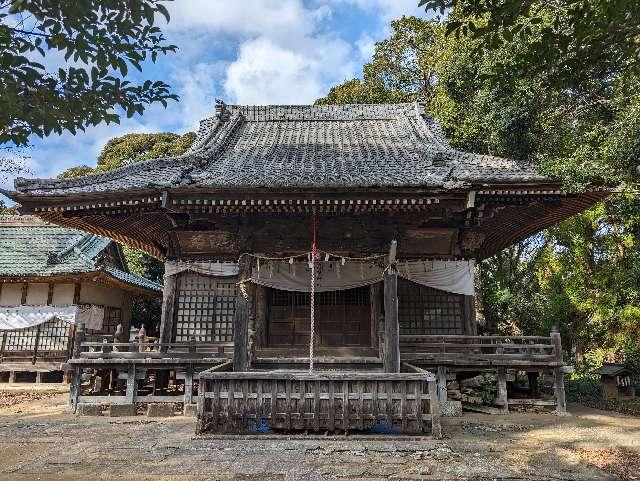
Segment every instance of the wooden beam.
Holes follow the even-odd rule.
[[[398,280],[397,271],[394,265],[391,265],[385,273],[384,280],[384,294],[385,328],[384,357],[383,362],[385,372],[391,372],[395,373],[400,372],[399,324],[398,317],[398,307],[397,286]]]
[[[165,276],[164,281],[160,331],[160,343],[170,343],[172,340],[175,308],[175,304],[177,285],[177,274],[172,274],[174,275]],[[161,352],[166,352],[166,345],[161,348]]]
[[[248,279],[250,276],[251,265],[249,256],[244,256],[239,262],[239,285],[237,291],[235,311],[234,316],[233,333],[234,343],[233,366],[233,371],[247,371],[249,367],[248,338],[249,317],[250,313],[249,304],[249,291],[246,287],[242,285],[242,281]]]

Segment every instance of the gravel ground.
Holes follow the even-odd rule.
[[[515,413],[505,416],[470,414],[445,422],[446,438],[440,442],[430,438],[343,436],[338,437],[270,436],[239,437],[225,436],[194,436],[194,420],[182,417],[151,419],[141,416],[133,418],[79,417],[66,413],[66,394],[48,393],[40,389],[34,398],[15,389],[8,393],[0,388],[1,400],[20,395],[21,401],[0,406],[0,480],[83,480],[87,479],[150,480],[342,480],[568,480],[583,481],[619,479],[629,481],[640,479],[637,465],[640,453],[640,419],[574,406],[570,406],[571,416],[557,417],[550,414]]]

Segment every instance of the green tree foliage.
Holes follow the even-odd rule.
[[[129,134],[109,140],[98,157],[97,164],[97,172],[108,171],[126,165],[149,159],[181,155],[192,145],[195,138],[195,133],[189,132],[181,136],[173,133],[143,134]]]
[[[146,134],[129,134],[109,140],[99,155],[95,169],[85,165],[71,168],[60,174],[57,178],[68,178],[104,172],[134,163],[159,157],[174,156],[180,155],[186,152],[195,140],[195,135],[192,131],[183,135],[168,133]],[[127,265],[130,271],[161,284],[163,283],[164,267],[162,262],[140,251],[125,246],[123,250]],[[136,326],[145,325],[149,333],[155,332],[160,318],[161,301],[157,299],[148,299],[140,298],[135,300],[133,308],[133,321]]]
[[[545,85],[576,90],[582,94],[595,95],[602,92],[600,82],[592,83],[594,79],[614,79],[631,70],[637,76],[640,68],[640,45],[637,40],[640,33],[640,3],[635,0],[558,0],[551,2],[544,0],[503,0],[499,1],[473,0],[420,0],[419,4],[428,10],[436,10],[443,14],[448,10],[450,18],[446,23],[446,34],[455,33],[456,37],[464,36],[476,40],[476,50],[502,50],[505,44],[520,42],[524,47],[494,64],[494,73],[498,75],[515,73],[519,76],[543,81]]]
[[[143,63],[149,60],[155,62],[158,55],[176,51],[176,46],[167,44],[156,22],[159,16],[169,20],[169,14],[162,0],[86,0],[66,1],[42,0],[10,0],[0,3],[0,144],[8,142],[24,146],[32,134],[42,137],[52,133],[73,132],[104,122],[119,122],[121,110],[129,117],[137,113],[142,114],[146,105],[158,102],[166,105],[168,99],[178,99],[163,81],[146,80],[139,83],[131,80],[128,74],[130,66],[142,72]],[[45,67],[56,62],[58,55],[66,61],[58,68]]]
[[[128,267],[131,272],[149,279],[160,284],[164,284],[164,267],[163,263],[141,251],[125,246],[124,245],[123,250],[125,259]],[[160,318],[160,313],[162,301],[159,299],[152,299],[139,297],[134,300],[132,310],[132,320],[136,326],[144,325],[148,333],[156,332]]]
[[[382,103],[404,102],[431,98],[433,77],[431,58],[434,54],[435,35],[436,25],[413,17],[403,17],[391,22],[392,34],[390,38],[377,43],[372,60],[363,66],[363,79],[352,79],[332,88],[327,96],[317,100],[315,104]]]
[[[561,177],[567,190],[581,190],[587,183],[602,180],[627,189],[591,209],[503,251],[482,263],[482,294],[486,324],[508,334],[547,334],[552,325],[560,326],[565,344],[582,361],[596,365],[604,360],[640,360],[640,203],[635,192],[640,151],[640,76],[633,60],[622,54],[630,49],[614,36],[601,47],[612,56],[590,55],[598,48],[585,39],[585,49],[596,48],[580,53],[577,42],[547,56],[543,48],[531,57],[532,39],[549,27],[554,31],[557,15],[570,15],[561,11],[551,12],[540,2],[507,2],[453,2],[447,19],[431,21],[405,17],[393,22],[390,38],[376,45],[372,61],[364,66],[362,79],[353,79],[333,88],[319,103],[382,102],[424,99],[426,112],[439,120],[452,145],[461,149],[531,161],[544,173]],[[530,27],[503,35],[504,27],[496,27],[488,12],[476,16],[469,8],[526,3],[532,7],[527,15],[542,19],[530,21]],[[547,42],[573,42],[574,29],[593,29],[594,39],[601,38],[601,22],[619,14],[608,11],[596,21],[593,17],[606,2],[564,2],[560,5],[581,3],[588,9],[585,20],[576,15],[559,23],[570,29]],[[504,20],[510,29],[526,18],[518,13],[516,21]],[[423,47],[406,39],[413,38],[426,39]],[[489,42],[496,31],[500,32],[501,41]],[[590,64],[577,68],[574,58]],[[592,38],[583,30],[580,39]],[[401,80],[413,76],[414,82]],[[625,29],[639,17],[626,23]]]
[[[56,177],[59,179],[64,179],[82,176],[87,175],[94,173],[94,169],[92,167],[85,165],[78,166],[72,167],[61,173]]]
[[[17,213],[17,206],[13,205],[15,206],[8,207],[4,201],[0,199],[0,215],[16,215]]]
[[[58,178],[68,178],[104,172],[145,160],[164,157],[182,155],[191,145],[197,136],[192,131],[181,135],[170,133],[140,134],[129,134],[109,140],[98,156],[96,168],[92,168],[86,165],[72,167],[58,175]]]

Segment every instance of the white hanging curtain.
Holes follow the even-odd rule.
[[[14,307],[4,307],[0,308],[0,331],[5,330],[24,329],[36,326],[52,320],[57,319],[70,323],[75,323],[77,307],[73,306],[58,307],[54,306],[16,306]]]
[[[451,261],[435,260],[419,260],[417,261],[399,261],[397,265],[398,275],[412,282],[448,292],[465,295],[474,295],[474,260]],[[316,260],[316,291],[319,292],[357,288],[382,281],[386,265],[381,261],[362,261],[346,259],[344,265],[340,259]],[[297,260],[291,263],[287,260],[263,260],[255,258],[253,262],[251,281],[257,284],[276,289],[303,292],[310,292],[311,270],[308,263]],[[165,276],[187,271],[199,273],[204,275],[225,277],[238,275],[238,267],[236,263],[228,262],[193,262],[167,261],[165,265]]]
[[[405,262],[401,261],[397,263],[398,275],[412,282],[444,291],[459,294],[472,296],[475,294],[474,281],[474,260],[461,261],[424,260],[426,261],[409,261]]]
[[[217,276],[221,277],[234,276],[238,274],[238,267],[236,263],[230,262],[194,262],[172,261],[165,261],[165,277],[188,271],[210,276]]]
[[[416,283],[444,291],[464,295],[474,295],[474,261],[454,261],[428,260],[399,262],[397,266],[399,276]],[[351,289],[383,281],[385,266],[380,263],[371,262],[347,261],[343,266],[340,260],[316,261],[316,292]],[[252,270],[251,281],[257,284],[282,290],[305,292],[309,293],[311,270],[307,262],[263,261],[255,264]]]
[[[328,261],[316,261],[316,274],[315,291],[319,292],[351,289],[376,283],[383,280],[384,266],[374,262],[347,261],[343,266],[341,260],[330,260]],[[304,292],[310,292],[311,276],[311,270],[308,262],[268,261],[261,261],[254,264],[250,280],[257,284],[281,290]]]
[[[86,329],[100,331],[103,327],[105,311],[104,307],[95,305],[77,305],[76,324],[84,324]]]

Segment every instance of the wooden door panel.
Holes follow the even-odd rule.
[[[315,329],[318,347],[370,347],[371,343],[369,286],[345,291],[325,292],[316,294],[315,319]],[[308,346],[310,331],[310,316],[309,295],[305,293],[278,291],[270,288],[268,344],[274,347],[293,346],[297,347]]]

